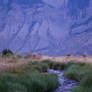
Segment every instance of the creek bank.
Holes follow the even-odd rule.
[[[49,69],[48,72],[50,73],[54,73],[58,76],[59,86],[55,91],[50,91],[53,92],[70,92],[71,88],[75,86],[78,86],[79,84],[80,83],[74,80],[68,79],[64,77],[64,71],[58,70]]]

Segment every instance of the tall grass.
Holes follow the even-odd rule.
[[[5,70],[0,73],[0,92],[46,92],[51,91],[57,88],[58,86],[58,79],[57,75],[53,74],[48,74],[43,72],[46,72],[48,69],[48,65],[46,64],[44,64],[40,62],[31,62],[28,64],[26,64],[20,67],[12,68]]]
[[[68,63],[63,63],[47,60],[43,60],[45,61],[37,62],[39,61],[35,62],[31,62],[31,61],[27,64],[25,64],[19,67],[11,68],[3,70],[0,70],[0,92],[46,92],[51,91],[57,88],[58,86],[58,80],[57,75],[53,74],[50,74],[44,73],[48,71],[48,67],[49,68],[57,70],[64,70],[64,76],[67,78],[73,79],[79,81],[80,83],[80,85],[72,88],[71,91],[72,92],[92,92],[92,66],[90,65],[89,65],[82,63],[76,63],[72,62]],[[16,58],[16,62],[18,57],[13,57]]]
[[[57,70],[64,70],[66,66],[66,64],[64,63],[57,62],[48,60],[44,60],[43,62],[42,60],[42,63],[47,64],[49,68]]]
[[[91,73],[92,73],[91,69],[92,71],[92,66],[85,64],[77,63],[76,63],[69,65],[65,70],[64,75],[65,77],[78,80],[79,81],[81,81],[84,77],[85,76]]]
[[[68,65],[67,66],[65,70],[64,75],[65,77],[79,81],[80,81],[80,85],[71,89],[71,92],[92,92],[92,66],[90,65],[79,63],[71,63]]]
[[[46,74],[36,73],[32,73],[30,74],[26,74],[18,76],[17,74],[17,76],[9,74],[7,74],[9,75],[5,74],[1,76],[0,77],[0,92],[45,92],[53,90],[57,88],[58,84],[58,80],[56,75],[54,74]]]
[[[80,86],[79,86],[72,88],[71,92],[92,92],[92,74],[88,74],[90,75],[84,76],[84,77],[81,81]]]

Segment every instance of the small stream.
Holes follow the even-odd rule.
[[[71,88],[74,86],[75,86],[79,85],[79,81],[78,83],[77,81],[65,78],[64,77],[64,71],[57,70],[49,69],[48,71],[49,73],[53,73],[57,74],[59,81],[59,87],[54,91],[51,92],[70,92]]]

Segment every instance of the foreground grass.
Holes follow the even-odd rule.
[[[53,74],[47,74],[43,72],[47,72],[48,68],[48,65],[46,64],[44,64],[40,62],[31,62],[29,63],[24,65],[16,68],[11,68],[0,71],[0,92],[46,92],[54,90],[58,87],[58,80],[57,75]]]
[[[80,85],[72,88],[71,91],[72,92],[92,92],[92,65],[87,64],[83,63],[79,62],[81,63],[77,62],[72,62],[74,61],[67,63],[54,62],[52,61],[47,60],[43,61],[44,64],[48,64],[50,68],[58,70],[64,70],[64,76],[67,78],[75,80],[80,82]]]
[[[8,75],[9,74],[5,75],[7,74],[1,76],[0,79],[0,92],[45,92],[50,91],[56,89],[58,84],[57,77],[56,75],[52,74],[43,74],[37,73],[33,73],[31,74],[25,74],[20,76]]]
[[[51,91],[57,88],[58,86],[58,79],[56,75],[54,74],[47,74],[43,72],[47,72],[48,68],[54,69],[57,70],[64,70],[64,76],[67,78],[73,79],[79,81],[80,83],[80,85],[72,88],[71,91],[72,92],[92,92],[92,65],[85,64],[83,63],[78,63],[80,62],[76,63],[72,62],[67,63],[63,63],[47,60],[43,60],[45,61],[37,62],[30,62],[27,64],[23,65],[19,67],[11,68],[0,71],[0,92],[46,92]]]
[[[71,89],[71,92],[92,92],[92,66],[90,65],[85,64],[81,63],[71,63],[69,64],[68,64],[65,70],[64,75],[65,77],[79,81],[80,81],[80,85]]]

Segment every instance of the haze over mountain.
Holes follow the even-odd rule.
[[[1,51],[6,48],[8,48],[12,50],[16,53],[19,52],[24,55],[25,54],[29,52],[36,53],[41,53],[45,55],[53,56],[57,56],[66,55],[66,53],[70,53],[79,55],[85,52],[89,55],[92,55],[92,0],[0,0],[0,51]]]

